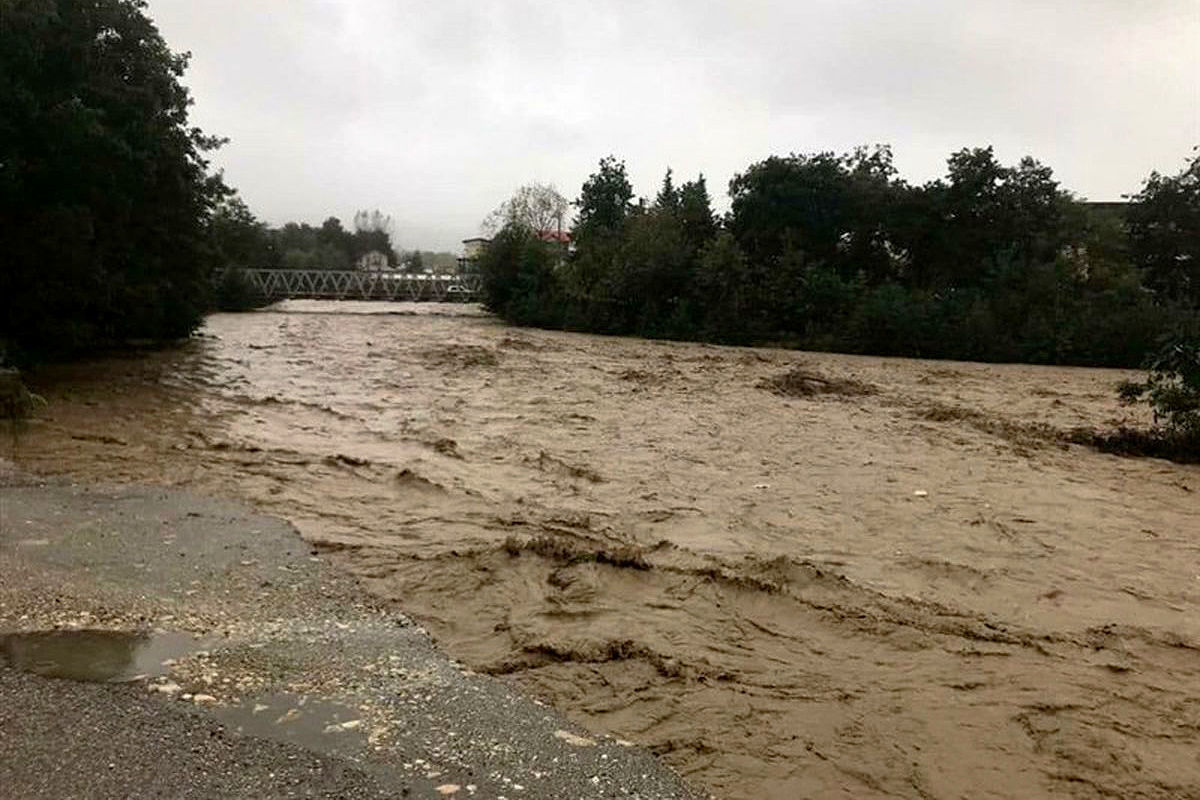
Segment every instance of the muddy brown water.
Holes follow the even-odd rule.
[[[293,521],[304,537],[375,592],[424,621],[449,654],[549,700],[583,725],[647,745],[687,777],[722,797],[1200,797],[1200,469],[1154,460],[1124,459],[1054,442],[1052,431],[1146,419],[1116,403],[1113,388],[1126,372],[872,358],[620,339],[512,328],[466,306],[297,303],[264,313],[211,316],[202,337],[181,350],[47,370],[33,380],[50,405],[19,441],[17,459],[33,469],[91,480],[157,482],[243,498]],[[855,386],[864,391],[787,393],[782,374],[803,368],[804,386]]]

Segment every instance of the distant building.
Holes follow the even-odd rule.
[[[463,248],[463,257],[468,260],[474,260],[479,258],[491,240],[483,237],[475,237],[462,240]]]
[[[542,230],[537,232],[538,238],[545,242],[558,243],[569,248],[572,240],[570,232],[566,231],[550,230]]]
[[[389,260],[387,254],[377,250],[373,250],[362,255],[356,262],[355,266],[358,271],[385,271],[389,269]]]
[[[1103,214],[1108,214],[1121,217],[1123,219],[1131,207],[1131,203],[1127,201],[1083,201],[1083,205],[1090,211]]]

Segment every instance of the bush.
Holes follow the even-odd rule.
[[[560,252],[557,247],[542,241],[529,229],[518,224],[509,224],[494,237],[479,261],[485,307],[514,324],[553,327],[563,324],[565,316],[558,274]]]
[[[1148,366],[1150,373],[1145,382],[1124,382],[1118,390],[1123,402],[1132,403],[1141,401],[1148,402],[1152,406],[1156,426],[1161,426],[1167,435],[1191,442],[1200,450],[1200,334],[1191,326],[1193,330],[1180,330],[1168,338],[1157,353],[1152,357]]]
[[[264,299],[254,286],[244,269],[236,267],[231,267],[224,270],[217,284],[215,292],[215,303],[218,310],[235,312],[246,311],[261,307],[265,304]]]

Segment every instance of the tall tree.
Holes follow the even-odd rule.
[[[566,285],[567,292],[592,304],[612,301],[619,270],[618,265],[626,231],[626,224],[636,208],[632,201],[634,195],[624,162],[610,156],[601,159],[598,170],[585,181],[575,204],[578,211],[573,232],[576,250],[570,262]]]
[[[266,224],[258,220],[238,195],[230,195],[220,202],[208,221],[208,232],[212,261],[214,269],[243,268],[260,268],[272,266],[273,261],[273,246]]]
[[[1136,263],[1143,272],[1146,282],[1163,299],[1186,303],[1200,308],[1200,150],[1178,175],[1165,176],[1153,171],[1140,192],[1132,196],[1128,217],[1131,250]]]
[[[376,209],[372,211],[361,210],[356,213],[354,221],[354,232],[351,238],[351,258],[356,261],[364,255],[371,252],[380,252],[387,256],[389,266],[395,266],[398,260],[392,242],[395,226],[392,217]]]
[[[683,230],[684,241],[695,254],[716,235],[719,228],[712,206],[704,175],[700,174],[695,180],[686,182],[680,187],[677,193],[678,214]]]
[[[557,190],[553,185],[534,183],[522,186],[515,191],[512,197],[504,202],[487,216],[481,226],[488,233],[493,235],[507,225],[519,225],[535,233],[541,234],[558,231],[563,226],[569,203]]]
[[[655,199],[655,206],[659,208],[672,212],[677,211],[680,201],[680,191],[675,187],[673,179],[673,171],[668,167],[663,179],[660,189]]]
[[[0,254],[0,335],[22,351],[64,354],[122,339],[178,337],[195,330],[208,299],[206,223],[216,203],[227,192],[219,178],[209,175],[204,154],[222,143],[188,124],[189,93],[180,82],[189,56],[172,52],[146,14],[144,0],[4,0],[0,5]]]
[[[847,208],[848,182],[842,160],[832,152],[767,158],[734,177],[730,184],[731,212],[731,230],[747,257],[756,262],[774,265],[788,250],[802,250],[812,258],[829,259],[836,255],[841,236],[848,227]]]
[[[598,171],[590,176],[583,184],[579,199],[575,202],[578,212],[575,227],[577,238],[582,240],[593,234],[605,235],[618,233],[634,207],[632,202],[634,194],[626,169],[625,163],[612,156],[601,158]]]

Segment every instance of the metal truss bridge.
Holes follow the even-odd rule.
[[[260,295],[269,302],[287,299],[325,299],[447,302],[472,302],[480,297],[481,282],[478,274],[422,274],[382,271],[301,270],[290,269],[246,269],[241,271]]]

